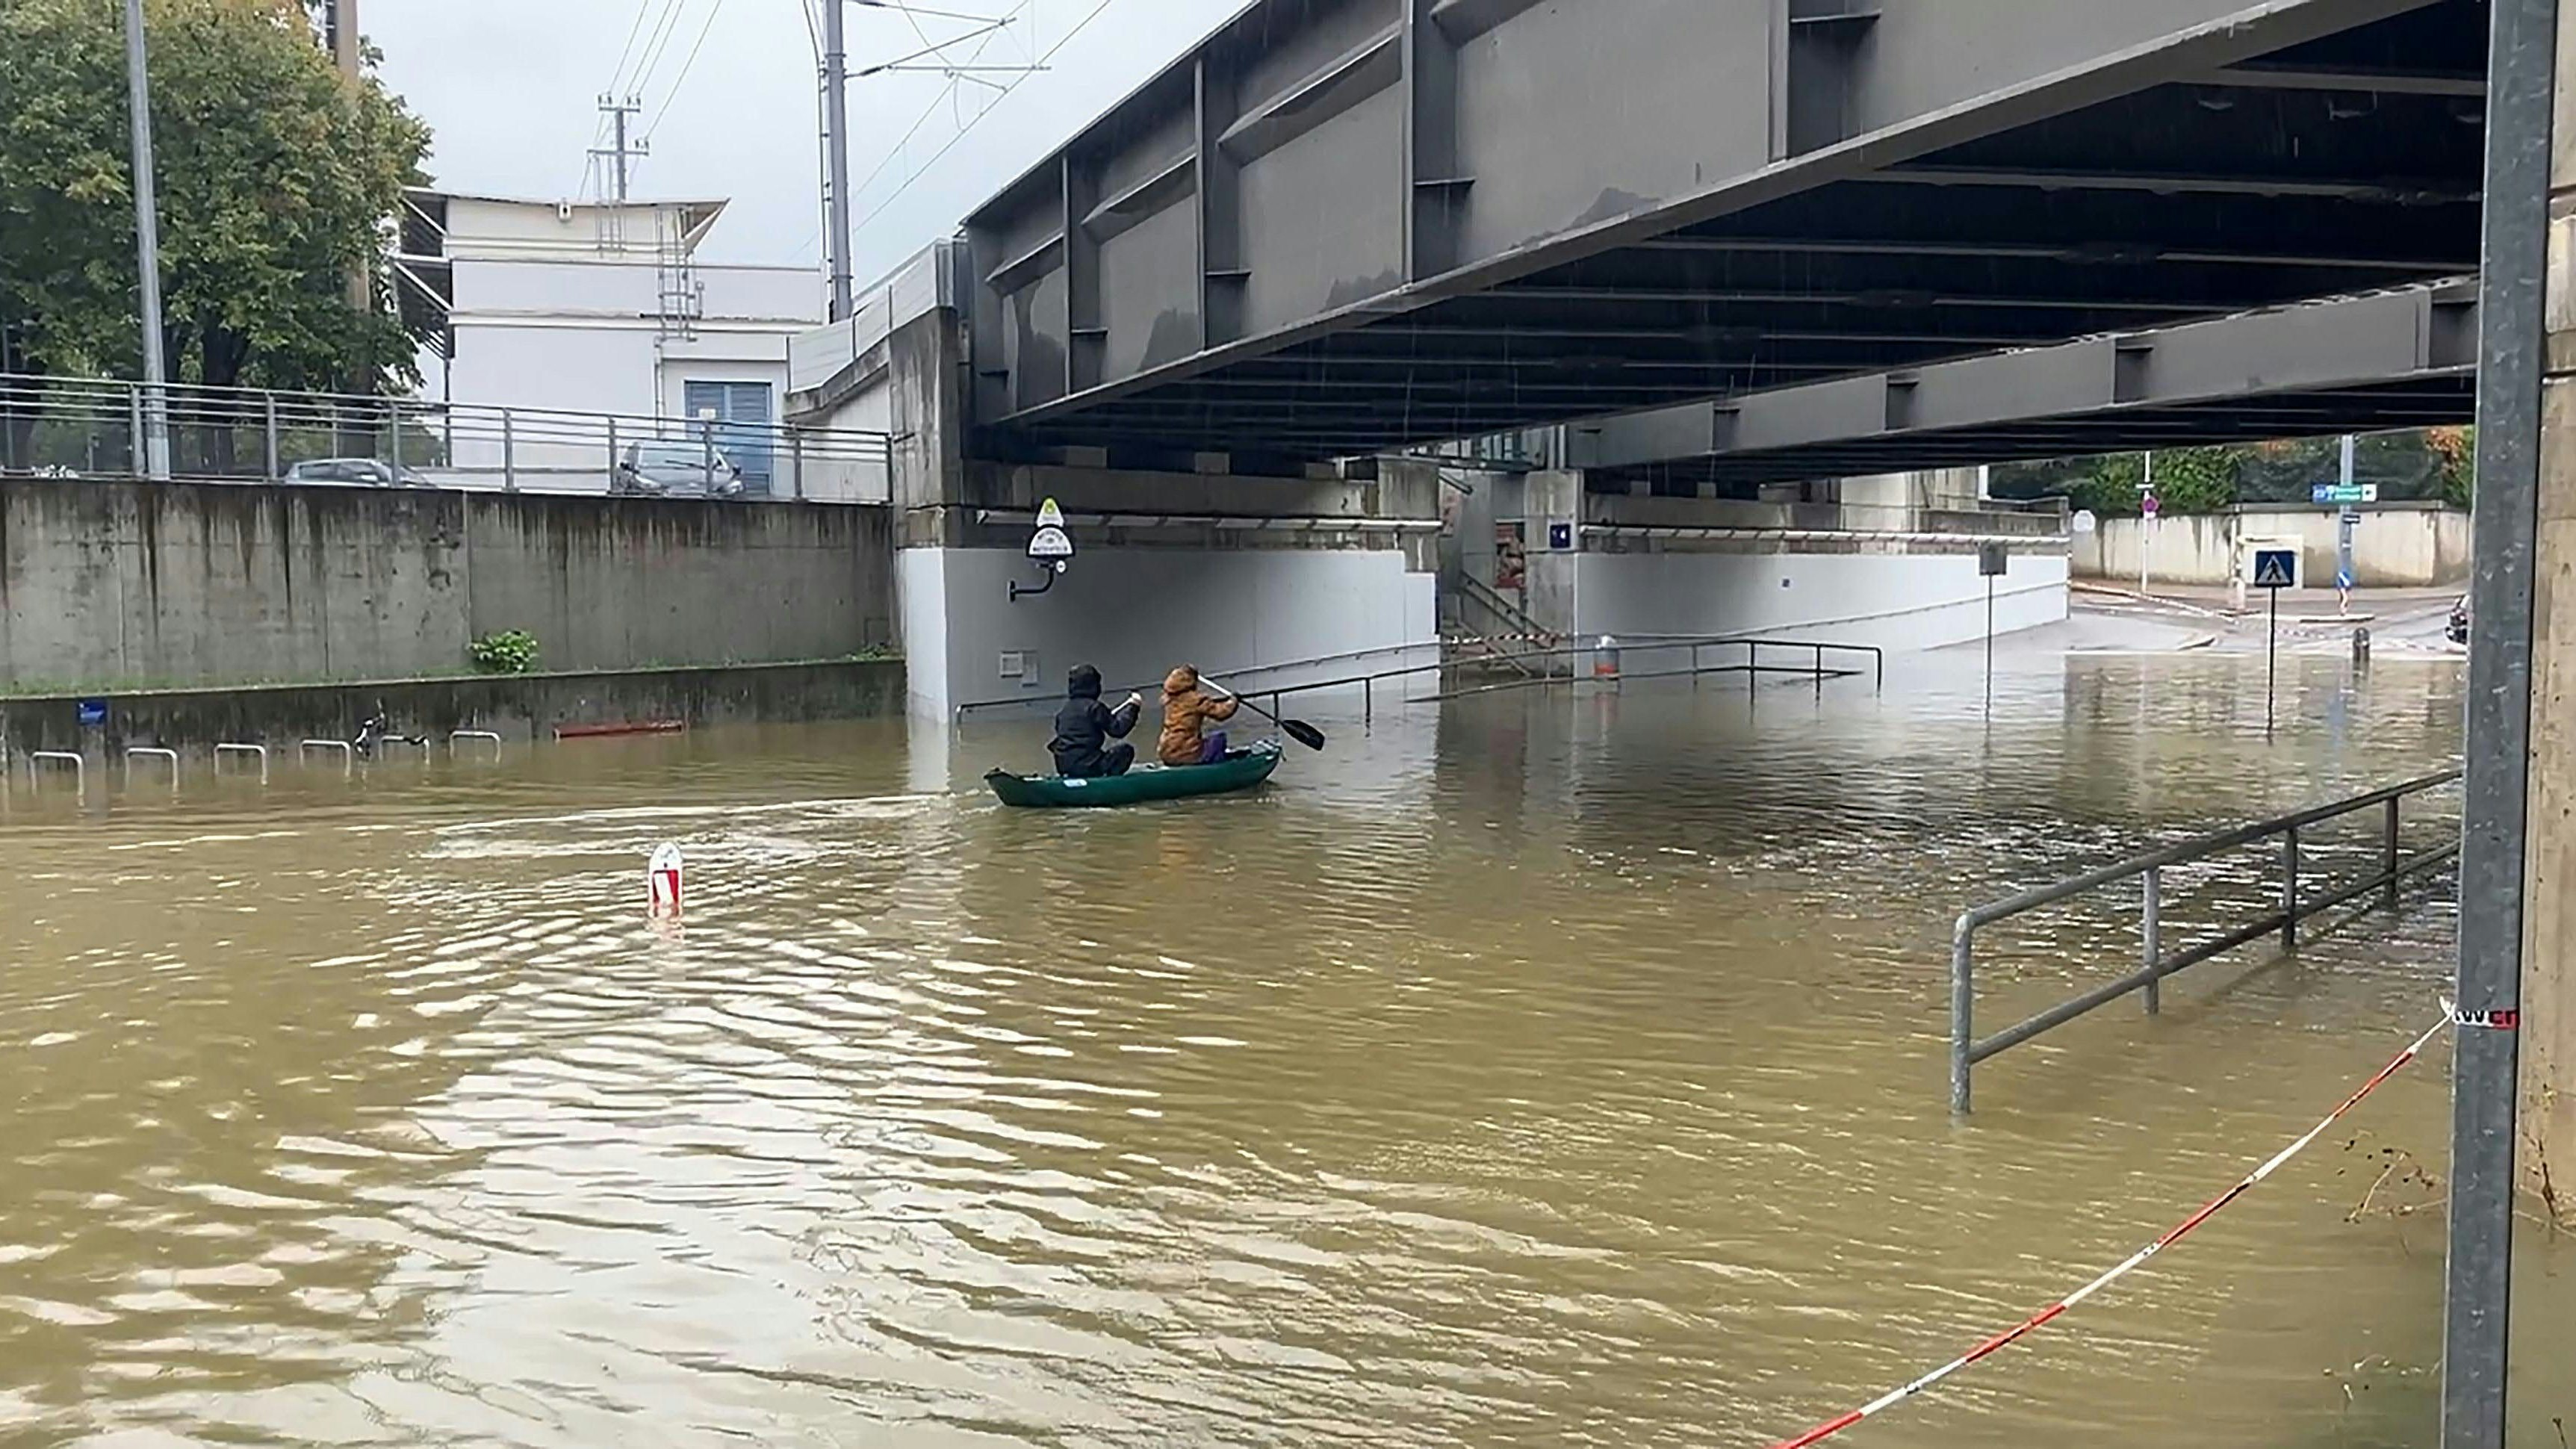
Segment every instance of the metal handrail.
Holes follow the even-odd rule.
[[[357,481],[288,479],[295,462],[342,456],[374,460],[407,485],[518,490],[525,482],[583,491],[619,492],[630,478],[621,465],[640,444],[704,449],[710,477],[726,459],[756,479],[767,473],[767,498],[883,503],[888,487],[892,436],[884,432],[453,402],[414,398],[54,377],[0,373],[0,413],[52,423],[51,434],[27,457],[0,455],[0,471],[60,477],[143,475],[145,428],[194,445],[175,449],[167,476],[188,481]]]
[[[2344,799],[2201,836],[1963,911],[1954,925],[1951,976],[1951,1107],[1957,1114],[1970,1111],[1972,1070],[1975,1064],[2133,992],[2143,992],[2150,1015],[2160,1011],[2160,984],[2167,976],[2278,931],[2285,951],[2296,947],[2299,922],[2376,890],[2383,892],[2382,905],[2395,906],[2399,881],[2458,854],[2457,840],[2402,858],[2398,851],[2401,799],[2459,781],[2463,771],[2454,768]],[[2131,878],[2141,879],[2141,968],[2052,1007],[1983,1040],[1974,1037],[1974,937],[1979,928]],[[2280,911],[2167,956],[2162,941],[2162,870],[2276,836],[2284,840]],[[2300,830],[2375,806],[2383,807],[2382,871],[2368,879],[2303,903],[2299,880]]]
[[[124,750],[122,763],[127,784],[131,786],[134,760],[139,757],[163,760],[167,764],[170,772],[170,787],[174,792],[179,788],[181,763],[177,750],[167,748],[133,746]]]
[[[1682,649],[1693,650],[1694,673],[1736,672],[1747,665],[1729,665],[1703,670],[1697,668],[1698,649],[1731,645],[1748,646],[1748,665],[1767,647],[1809,651],[1817,660],[1814,669],[1787,669],[1767,665],[1760,672],[1846,677],[1858,671],[1822,668],[1821,654],[1831,652],[1864,653],[1873,657],[1878,687],[1884,686],[1884,651],[1880,646],[1724,635],[1712,636],[1653,636],[1631,644],[1621,635],[1617,647],[1638,653]],[[1443,661],[1284,686],[1237,689],[1236,694],[1274,700],[1285,695],[1352,686],[1454,667],[1451,661]],[[1450,640],[1437,640],[1346,651],[1293,661],[1201,673],[1220,680],[1238,681],[1247,676],[1385,654],[1437,649]],[[961,721],[972,711],[1030,707],[1053,702],[1058,696],[1032,693],[1009,697],[965,702],[952,706],[952,718]],[[1513,656],[1525,660],[1588,656],[1596,651],[1592,644],[1531,651]],[[1160,689],[1161,680],[1104,687],[1104,696]]]
[[[81,754],[63,751],[31,750],[25,756],[31,792],[39,788],[39,763],[70,764],[76,781],[76,793],[86,798],[85,758]]]
[[[501,757],[504,747],[503,737],[495,731],[460,729],[451,732],[448,742],[448,753],[451,758],[456,756],[458,742],[462,740],[475,740],[487,742],[492,746],[492,759],[497,760]]]

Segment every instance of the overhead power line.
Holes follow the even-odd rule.
[[[1098,4],[1051,46],[1035,58],[1031,65],[1001,90],[987,106],[971,118],[939,150],[917,167],[882,201],[857,222],[854,228],[866,226],[881,215],[923,175],[969,134],[977,123],[996,108],[1033,73],[1041,68],[1094,21],[1115,0],[1099,0]]]
[[[620,89],[641,94],[647,88],[667,52],[670,41],[689,0],[667,0],[666,7],[638,62],[638,67],[632,78]]]
[[[660,122],[676,101],[684,87],[689,73],[724,7],[724,0],[714,0],[707,18],[671,86],[661,107],[644,131],[648,138],[657,130]]]
[[[946,19],[977,21],[987,21],[993,17],[927,8],[904,3],[900,0],[850,0],[850,2],[867,8],[890,9],[898,11],[913,19],[915,30],[919,32],[918,17],[923,16]],[[922,38],[928,40],[926,33]]]
[[[1013,17],[1005,16],[965,34],[895,58],[889,61],[865,67],[851,72],[851,78],[857,79],[896,69],[962,69],[968,67],[950,67],[944,64],[929,66],[914,66],[907,64],[943,51],[946,47],[999,29],[1011,23]]]
[[[645,15],[652,9],[653,0],[638,0],[635,16],[613,72],[610,89],[613,94],[617,89],[617,81],[623,77],[627,63],[633,52],[637,37],[642,32]]]

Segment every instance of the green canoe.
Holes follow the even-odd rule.
[[[1275,741],[1263,741],[1209,765],[1176,767],[1148,764],[1121,776],[1084,779],[1021,776],[997,768],[987,773],[985,781],[1005,806],[1038,808],[1109,807],[1243,790],[1259,784],[1271,775],[1280,761],[1282,747]]]

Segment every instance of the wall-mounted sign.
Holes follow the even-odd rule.
[[[1038,514],[1035,529],[1026,548],[1026,557],[1053,566],[1061,573],[1063,564],[1075,555],[1075,545],[1066,528],[1063,514],[1054,499],[1044,500]]]

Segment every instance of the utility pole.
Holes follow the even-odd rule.
[[[344,76],[354,81],[359,77],[362,67],[360,31],[357,12],[358,0],[327,0],[327,41],[336,67]]]
[[[147,476],[165,480],[170,474],[155,177],[146,45],[141,0],[124,0],[124,20],[129,86],[132,186],[136,218],[139,272],[138,310],[141,329],[142,374],[145,392],[143,445]]]
[[[2552,242],[2556,206],[2576,199],[2576,159],[2553,147],[2553,117],[2564,116],[2575,77],[2557,70],[2576,11],[2555,0],[2493,0],[2487,82],[2473,563],[2459,884],[2457,1006],[2475,1023],[2455,1031],[2440,1449],[2505,1449],[2507,1438],[2507,1374],[2524,1017],[2532,1017],[2533,1150],[2538,1162],[2561,1161],[2576,1133],[2563,1087],[2576,1078],[2576,1054],[2568,1051],[2576,914],[2566,907],[2576,842],[2564,804],[2575,781],[2564,700],[2576,648],[2576,619],[2568,593],[2539,583],[2569,568],[2567,536],[2542,520],[2567,517],[2575,440],[2560,407],[2542,402],[2571,383],[2550,349],[2567,341],[2569,321],[2551,301],[2569,280],[2567,251]]]
[[[838,321],[851,316],[853,279],[850,258],[849,174],[846,101],[847,65],[843,0],[823,0],[824,53],[822,59],[827,158],[825,246],[829,281],[829,320]]]
[[[328,0],[330,19],[329,39],[335,66],[353,90],[363,81],[363,61],[357,9],[359,0]],[[371,279],[366,263],[362,261],[351,269],[346,290],[350,308],[361,313],[371,310],[373,303]]]
[[[629,143],[629,117],[640,114],[642,108],[639,96],[630,94],[622,100],[609,93],[599,97],[599,109],[613,118],[614,146],[591,149],[592,156],[613,158],[614,199],[622,204],[629,199],[630,158],[649,155],[649,142],[639,139]]]

